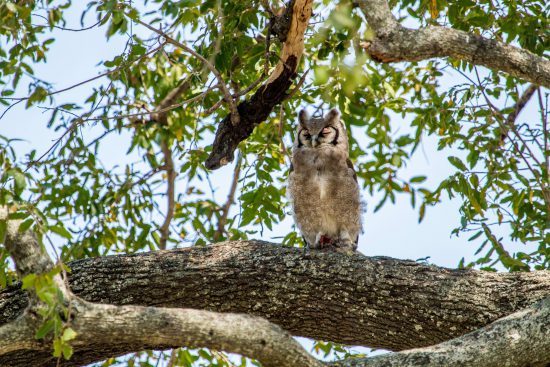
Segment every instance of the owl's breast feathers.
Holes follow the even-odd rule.
[[[360,191],[353,165],[346,156],[338,152],[328,152],[318,155],[319,149],[312,149],[304,154],[302,149],[295,152],[292,161],[292,170],[289,176],[288,194],[293,206],[293,214],[298,227],[310,245],[320,241],[319,245],[332,243],[343,233],[347,233],[355,241],[361,229],[361,214]],[[320,233],[326,238],[317,238]]]
[[[343,176],[351,176],[356,183],[357,181],[357,176],[353,164],[344,152],[327,149],[303,149],[294,152],[290,166],[290,173],[293,174],[308,176],[314,175]]]

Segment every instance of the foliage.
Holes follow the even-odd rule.
[[[494,270],[498,262],[511,271],[550,268],[550,156],[547,117],[548,92],[542,89],[534,92],[530,103],[540,110],[540,120],[508,120],[528,86],[523,81],[453,59],[391,65],[379,64],[368,59],[358,42],[373,36],[362,14],[348,2],[315,1],[314,18],[306,39],[306,53],[299,72],[301,78],[310,68],[303,85],[241,144],[236,207],[217,197],[209,184],[212,174],[203,167],[216,126],[229,110],[215,78],[199,59],[136,24],[139,19],[183,42],[212,63],[235,94],[261,79],[277,63],[281,44],[268,36],[269,14],[264,1],[192,0],[150,0],[145,2],[108,0],[88,1],[81,18],[82,28],[103,27],[108,42],[124,36],[126,47],[112,59],[103,61],[101,78],[84,79],[90,91],[87,99],[71,103],[57,103],[60,90],[33,72],[38,63],[48,62],[48,50],[61,32],[70,32],[66,26],[67,14],[75,5],[71,1],[21,0],[0,3],[0,103],[5,106],[0,122],[10,121],[9,109],[18,105],[46,110],[50,117],[42,122],[61,136],[47,153],[30,151],[24,157],[15,157],[14,139],[0,137],[0,205],[15,206],[26,228],[31,227],[57,246],[62,261],[102,255],[152,250],[163,247],[160,230],[166,213],[167,169],[163,144],[171,150],[177,174],[177,187],[169,246],[202,245],[224,239],[260,238],[265,229],[272,230],[286,216],[285,181],[288,171],[288,147],[293,138],[294,113],[301,107],[312,106],[319,113],[336,106],[342,111],[351,136],[351,155],[366,195],[380,197],[380,201],[369,207],[371,214],[401,196],[407,196],[422,221],[432,207],[451,197],[461,201],[454,235],[472,231],[470,240],[479,243],[476,262],[459,265]],[[391,0],[391,7],[405,20],[421,25],[440,24],[517,44],[541,56],[549,48],[548,17],[544,1]],[[433,172],[418,172],[408,178],[404,169],[427,137],[435,137],[441,154],[447,157],[455,172],[432,187],[426,184]],[[223,357],[210,351],[178,350],[179,365],[224,366]],[[108,138],[128,150],[118,166],[106,167],[102,162]],[[184,92],[166,113],[166,123],[149,115],[178,85]],[[15,279],[6,251],[0,246],[0,286],[4,287]],[[301,245],[300,237],[294,232],[282,235],[285,246]],[[505,248],[511,240],[523,243],[526,251],[510,254]],[[126,365],[147,365],[148,356],[124,358]],[[454,76],[453,86],[442,85],[446,73]],[[0,222],[0,243],[6,223]]]

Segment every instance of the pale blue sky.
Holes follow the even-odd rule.
[[[458,201],[447,201],[435,207],[428,207],[424,221],[418,225],[418,212],[411,208],[408,195],[399,196],[395,206],[389,203],[375,214],[373,209],[380,197],[370,197],[366,191],[363,195],[369,209],[364,215],[365,233],[360,237],[359,250],[368,256],[379,255],[412,259],[430,257],[430,262],[442,266],[455,267],[461,258],[472,259],[478,242],[467,242],[468,234],[450,238],[450,232],[459,222]],[[56,89],[64,88],[96,75],[105,70],[99,63],[118,55],[123,50],[126,39],[117,35],[107,42],[104,27],[81,32],[55,31],[56,42],[51,45],[47,63],[35,65],[35,75],[54,83]],[[43,113],[38,107],[26,111],[21,103],[9,112],[0,123],[0,135],[22,138],[26,141],[16,145],[21,154],[37,148],[38,154],[45,152],[61,133],[48,130],[45,125],[50,112]],[[448,151],[439,153],[436,149],[436,140],[431,137],[423,138],[422,146],[404,171],[404,176],[428,175],[428,186],[434,186],[453,170],[447,159]],[[118,135],[112,134],[105,139],[101,153],[101,158],[106,166],[138,161],[138,155],[130,157],[125,155],[129,140],[129,134]],[[99,85],[102,81],[89,83],[54,97],[58,103],[83,101],[89,94],[94,85]],[[225,200],[228,180],[233,169],[229,166],[213,173],[212,179],[218,200]],[[289,231],[292,221],[290,217],[275,227],[271,236],[281,236]],[[67,16],[67,27],[79,28],[79,10],[76,6]],[[442,85],[454,85],[457,79],[457,75],[445,75],[441,81]],[[407,129],[407,123],[396,116],[392,122],[398,129]],[[521,116],[527,116],[538,113],[531,104]],[[87,138],[92,139],[101,131],[92,129],[86,132]],[[144,30],[135,26],[133,31],[147,34]],[[17,95],[26,95],[27,91],[20,88]],[[89,17],[86,22],[91,25],[96,20]],[[456,151],[452,155],[462,156],[461,152]]]
[[[366,192],[362,195],[369,208],[364,215],[365,233],[360,236],[359,251],[368,256],[387,256],[406,259],[416,259],[428,257],[432,264],[454,268],[462,257],[471,261],[479,242],[467,242],[468,233],[458,237],[450,237],[451,230],[459,224],[458,201],[445,200],[441,205],[428,208],[423,222],[419,225],[417,210],[411,208],[408,195],[399,196],[395,205],[388,203],[375,214],[372,210],[381,197],[370,197]],[[105,36],[105,27],[81,32],[54,31],[56,42],[51,45],[47,64],[35,65],[35,75],[54,83],[56,89],[64,88],[96,75],[105,70],[99,63],[123,52],[126,38],[115,36],[107,43]],[[43,113],[38,107],[26,111],[21,103],[9,112],[0,122],[0,134],[12,138],[21,138],[26,140],[15,145],[21,157],[32,149],[36,149],[38,155],[46,151],[61,133],[46,129],[49,112]],[[404,176],[428,175],[427,185],[433,187],[454,170],[447,160],[450,151],[440,152],[436,151],[436,140],[432,137],[424,138],[422,146],[403,172]],[[102,161],[107,167],[132,161],[140,161],[136,153],[129,157],[125,155],[129,142],[129,133],[121,135],[112,134],[105,138],[101,154]],[[225,200],[232,169],[231,165],[214,172],[211,178],[219,200]],[[80,102],[89,96],[91,89],[102,81],[87,84],[55,97],[57,103]],[[273,232],[266,235],[262,238],[268,240],[276,236],[284,236],[291,228],[292,218],[288,217],[274,228]],[[79,10],[76,6],[67,17],[67,27],[79,28]],[[523,119],[537,118],[537,111],[531,102],[521,115]],[[454,85],[457,81],[457,75],[445,75],[441,81],[442,85]],[[407,122],[395,117],[394,125],[407,130]],[[92,140],[101,130],[88,129],[86,138]],[[519,244],[506,243],[510,252],[522,248]],[[27,91],[20,88],[16,95],[26,95]],[[133,29],[141,34],[148,34],[138,27]],[[462,156],[461,152],[455,150],[451,155]],[[87,23],[92,24],[96,20],[89,18]],[[234,208],[233,214],[239,209]]]

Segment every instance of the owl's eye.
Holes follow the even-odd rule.
[[[328,127],[326,127],[322,129],[322,134],[328,134],[330,132],[330,128]]]
[[[311,139],[311,135],[306,131],[304,132],[304,136],[307,140]]]

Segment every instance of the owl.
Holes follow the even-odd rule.
[[[362,207],[359,188],[355,171],[349,157],[349,147],[347,134],[338,110],[333,109],[321,118],[310,118],[305,110],[298,112],[299,123],[292,151],[292,159],[288,185],[288,195],[293,208],[294,220],[309,248],[350,253],[357,249],[358,237],[362,229],[361,219]]]

